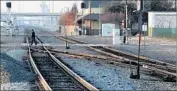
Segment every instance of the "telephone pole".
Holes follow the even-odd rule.
[[[101,8],[99,4],[99,36],[101,36],[101,18],[100,20],[101,12]]]
[[[127,32],[128,34],[127,27],[128,19],[128,15],[127,11],[128,13],[127,9],[128,5],[127,4],[127,0],[126,1],[126,16],[125,21],[126,19],[125,23],[126,21],[125,29],[126,31],[125,32],[125,36],[127,40],[127,43],[128,41]]]
[[[176,21],[176,57],[177,55],[177,19]],[[177,14],[177,0],[175,0],[175,11]],[[176,61],[176,66],[177,66],[177,62]],[[176,79],[177,81],[177,76]],[[177,67],[176,68],[177,71]]]
[[[89,1],[89,5],[90,17],[89,15],[90,23],[90,31],[92,32],[91,21],[91,0]],[[92,34],[92,35],[93,35],[94,34]]]

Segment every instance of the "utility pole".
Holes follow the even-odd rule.
[[[101,13],[101,8],[99,4],[99,36],[101,36],[101,21],[100,17]]]
[[[176,21],[176,57],[177,55],[177,20]],[[177,0],[175,0],[175,6],[176,16],[177,14]],[[176,72],[177,70],[177,61],[176,63]],[[176,76],[176,80],[177,82],[177,78]],[[177,17],[175,18],[177,19]]]
[[[125,16],[124,25],[123,38],[123,43],[126,43],[127,37],[127,0],[126,0],[125,11]]]
[[[89,15],[90,23],[90,31],[92,32],[91,21],[91,0],[89,1],[89,5],[90,17]],[[92,34],[92,35],[93,35],[94,34]]]
[[[82,30],[80,31],[82,31],[81,35],[83,35],[84,28],[83,27],[83,19],[84,17],[82,17],[82,22],[81,21],[82,25]],[[83,16],[83,8],[82,10],[82,16]]]
[[[127,9],[128,5],[127,4],[127,0],[126,1],[126,25],[124,26],[126,26],[125,30],[126,28],[125,35],[128,43],[128,35],[127,37],[128,32],[127,28],[128,20],[128,16]],[[125,43],[126,43],[126,42],[125,41]]]
[[[54,0],[52,2],[52,13],[54,13]]]

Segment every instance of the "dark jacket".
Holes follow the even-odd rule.
[[[35,32],[33,30],[32,35],[33,39],[35,36]]]

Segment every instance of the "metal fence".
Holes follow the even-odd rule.
[[[152,36],[155,37],[168,38],[174,38],[175,40],[176,36],[176,28],[154,28],[151,30],[153,30],[152,32]]]

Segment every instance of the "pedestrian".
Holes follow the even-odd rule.
[[[32,30],[32,34],[31,39],[32,37],[31,46],[34,42],[36,46],[37,44],[37,43],[35,39],[35,33],[33,29]]]

